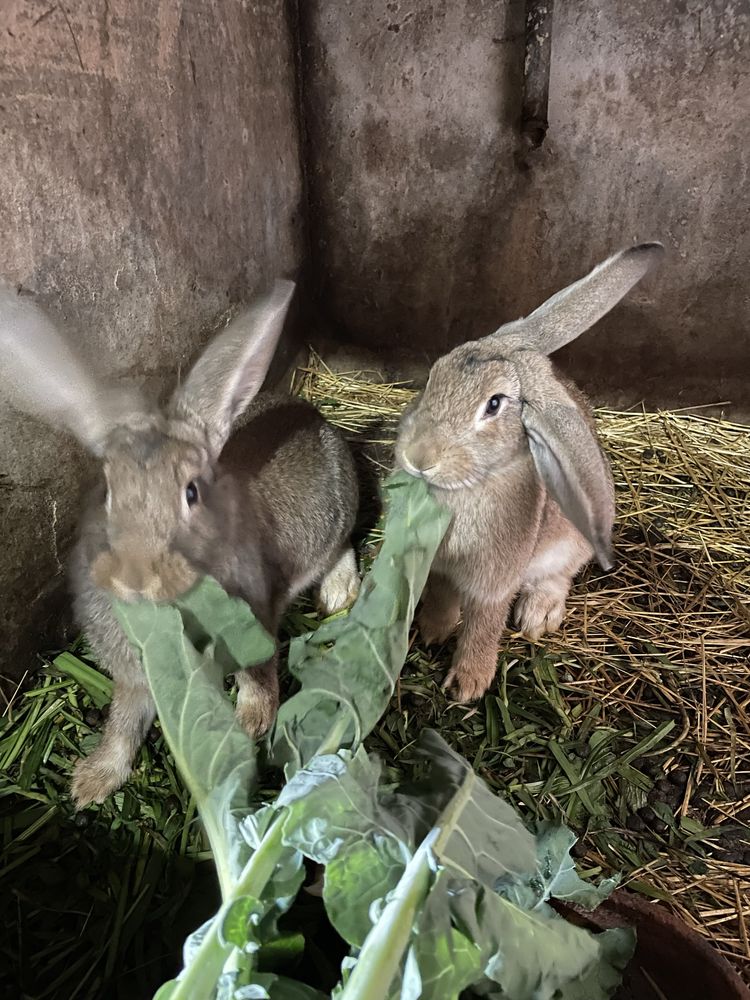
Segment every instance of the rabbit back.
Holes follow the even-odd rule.
[[[208,502],[216,522],[215,544],[208,546],[202,565],[225,586],[235,589],[274,627],[285,606],[294,596],[324,575],[351,536],[360,501],[353,455],[343,435],[325,420],[316,408],[302,400],[263,394],[253,402],[220,454],[216,481]],[[187,553],[195,550],[188,542]],[[262,580],[257,567],[262,566]]]

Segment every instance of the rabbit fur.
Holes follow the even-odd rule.
[[[483,339],[463,344],[433,364],[425,389],[402,416],[396,446],[396,462],[402,469],[427,481],[435,498],[452,511],[453,519],[433,562],[417,620],[425,643],[443,643],[463,621],[451,667],[444,682],[460,702],[481,698],[495,676],[499,641],[512,608],[516,626],[534,640],[561,627],[572,580],[594,554],[605,571],[612,567],[611,535],[615,512],[613,483],[609,465],[601,450],[588,402],[575,385],[560,373],[547,356],[582,333],[606,313],[663,257],[662,244],[646,243],[618,252],[525,318],[508,324]]]
[[[75,610],[101,666],[114,678],[113,699],[99,746],[75,767],[71,791],[77,807],[102,801],[128,778],[137,751],[156,713],[141,666],[112,611],[111,598],[169,601],[187,590],[203,574],[211,574],[230,594],[244,598],[267,630],[275,636],[281,615],[296,594],[315,583],[323,610],[330,614],[352,603],[360,583],[350,537],[358,509],[358,486],[352,454],[343,436],[311,405],[298,399],[258,393],[276,348],[295,284],[278,280],[271,293],[236,317],[208,346],[162,412],[144,401],[136,389],[108,386],[93,377],[71,343],[33,302],[19,298],[11,288],[0,288],[0,348],[4,362],[3,390],[11,404],[68,429],[103,462],[104,478],[86,504],[70,565]],[[275,654],[268,663],[238,672],[237,718],[251,737],[261,736],[274,721],[279,695]]]

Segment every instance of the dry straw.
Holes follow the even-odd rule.
[[[616,569],[606,576],[591,568],[575,587],[563,631],[535,646],[510,633],[501,654],[498,686],[476,710],[447,705],[436,687],[450,657],[450,646],[436,652],[413,646],[398,696],[379,731],[380,744],[397,765],[408,761],[410,744],[420,725],[435,724],[464,751],[490,782],[540,818],[564,817],[584,835],[582,855],[594,870],[621,870],[634,888],[664,900],[750,975],[750,433],[746,427],[682,412],[597,412],[599,434],[612,464],[617,488]],[[334,372],[313,353],[307,366],[297,372],[294,389],[317,405],[330,420],[369,443],[372,460],[386,467],[399,413],[415,394],[406,384],[384,384],[375,372]]]

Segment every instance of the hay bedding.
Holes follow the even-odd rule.
[[[607,576],[592,568],[575,587],[563,632],[534,645],[509,633],[500,654],[497,682],[480,705],[469,708],[448,703],[439,688],[452,648],[424,650],[415,637],[393,703],[370,741],[396,773],[412,768],[411,742],[425,724],[433,726],[466,755],[491,785],[514,801],[527,817],[565,820],[581,834],[580,864],[591,873],[622,871],[631,887],[666,902],[717,945],[750,980],[750,663],[750,432],[743,427],[678,413],[641,414],[599,411],[599,431],[613,464],[618,493],[617,569]],[[72,761],[95,746],[111,683],[72,651],[63,654],[12,697],[0,721],[0,982],[15,995],[71,998],[100,996],[103,983],[116,983],[115,996],[144,997],[172,973],[183,937],[213,911],[213,874],[192,805],[154,727],[130,782],[104,805],[74,817],[66,789]],[[334,374],[313,354],[293,386],[363,444],[368,466],[379,475],[387,469],[397,418],[414,393],[406,386],[381,383],[376,373]],[[285,619],[286,634],[298,634],[317,624],[311,607],[301,602]],[[379,541],[376,529],[362,543],[362,561],[366,566]]]
[[[499,657],[498,680],[479,707],[469,708],[448,704],[438,689],[452,649],[423,650],[415,638],[397,696],[375,739],[396,769],[410,766],[410,742],[426,723],[437,727],[499,791],[509,796],[526,814],[545,819],[563,818],[583,835],[580,858],[593,871],[622,871],[631,887],[666,902],[706,936],[750,978],[750,494],[750,433],[746,427],[683,413],[626,413],[598,410],[598,430],[613,467],[617,491],[616,569],[607,575],[591,567],[575,586],[562,632],[532,645],[516,634],[508,634]],[[368,443],[372,462],[386,466],[399,412],[415,394],[405,385],[380,385],[372,373],[333,373],[315,354],[296,378],[295,390],[319,406],[329,419]]]

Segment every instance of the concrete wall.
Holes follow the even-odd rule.
[[[750,391],[750,198],[747,191],[750,160],[750,9],[749,0],[599,0],[595,3],[558,2],[554,16],[548,136],[541,150],[526,155],[518,137],[523,65],[523,4],[514,0],[305,0],[301,7],[308,167],[313,245],[318,259],[320,297],[339,336],[370,348],[415,348],[429,356],[525,313],[619,247],[641,239],[660,238],[670,251],[668,264],[568,352],[568,367],[601,397],[619,401],[626,397],[691,402],[746,397]]]
[[[0,17],[0,274],[34,293],[98,352],[108,352],[111,371],[144,377],[157,385],[189,360],[221,312],[275,274],[294,272],[301,259],[301,177],[297,128],[293,48],[284,1],[206,0],[190,3],[159,0],[3,0]],[[7,674],[29,666],[29,653],[54,640],[65,606],[60,601],[62,566],[73,530],[79,489],[92,468],[68,439],[28,420],[0,411],[0,664]]]

